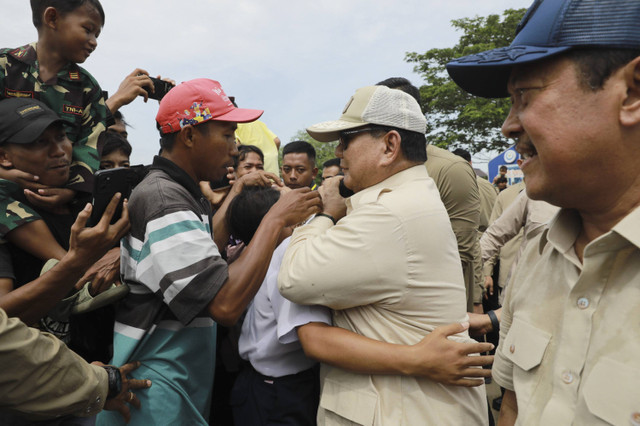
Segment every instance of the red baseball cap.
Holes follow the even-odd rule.
[[[201,78],[184,82],[174,87],[162,98],[156,118],[162,134],[177,132],[187,125],[196,125],[210,120],[245,123],[255,121],[263,114],[262,110],[236,108],[222,89],[220,83],[210,79]]]

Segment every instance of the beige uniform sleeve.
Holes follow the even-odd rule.
[[[4,310],[0,309],[0,363],[3,367],[0,376],[0,409],[24,413],[28,418],[37,419],[55,417],[66,415],[87,416],[94,415],[102,409],[108,393],[108,375],[105,369],[87,363],[53,335],[30,328],[16,318],[8,318]]]
[[[523,191],[510,206],[487,228],[480,241],[483,262],[485,262],[499,253],[501,247],[517,235],[523,227],[525,223],[527,214],[527,203],[528,199]]]

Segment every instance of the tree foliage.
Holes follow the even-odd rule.
[[[301,140],[309,142],[314,148],[316,152],[316,165],[319,170],[316,180],[317,185],[321,183],[321,176],[322,166],[324,162],[335,157],[335,149],[338,143],[337,141],[326,143],[320,142],[314,139],[303,129],[297,132],[290,140],[289,142]],[[280,162],[282,165],[282,158]]]
[[[456,85],[447,74],[445,66],[451,59],[509,45],[514,37],[517,25],[524,15],[526,9],[508,9],[503,12],[502,18],[498,15],[490,15],[486,17],[463,18],[452,21],[452,25],[463,32],[458,44],[450,48],[434,48],[423,54],[408,52],[405,57],[406,62],[415,63],[414,71],[423,77],[426,84],[420,87],[421,105],[427,116],[427,133],[430,142],[444,148],[453,148],[462,147],[474,153],[486,150],[503,150],[509,146],[510,142],[500,134],[500,128],[509,110],[509,99],[487,99],[476,97],[465,92]]]

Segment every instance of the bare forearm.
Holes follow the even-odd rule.
[[[268,213],[264,218],[250,243],[244,250],[238,259],[229,266],[229,277],[209,306],[209,312],[216,321],[223,325],[234,325],[259,288],[266,274],[274,250],[281,232],[284,226],[284,222],[274,214]]]
[[[67,252],[60,246],[43,220],[37,220],[18,227],[13,230],[6,235],[7,240],[23,250],[42,260],[55,259],[61,259]]]
[[[498,422],[498,426],[513,426],[516,422],[518,411],[517,402],[515,392],[508,390],[506,390],[503,396]]]
[[[411,369],[407,360],[409,346],[392,344],[371,339],[341,328],[321,323],[309,323],[298,328],[298,335],[306,355],[321,362],[359,373],[372,374],[411,374]]]
[[[9,317],[17,317],[27,324],[31,324],[43,316],[61,300],[67,295],[84,273],[85,265],[77,261],[69,255],[65,255],[59,263],[47,273],[32,281],[8,293],[0,298],[0,308],[6,311]]]

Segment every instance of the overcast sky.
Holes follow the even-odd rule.
[[[180,82],[196,78],[205,77],[220,81],[227,95],[235,96],[239,106],[266,110],[261,119],[286,143],[298,131],[317,122],[338,118],[345,104],[356,89],[393,76],[404,76],[420,87],[422,80],[404,60],[405,53],[413,51],[422,53],[432,48],[452,46],[461,35],[450,26],[451,19],[498,14],[508,8],[528,7],[532,0],[408,0],[395,2],[376,0],[326,0],[322,1],[228,0],[173,1],[161,0],[101,0],[106,14],[106,22],[98,41],[98,48],[82,66],[96,78],[104,90],[114,93],[122,79],[137,67],[145,69],[153,76],[160,74]],[[156,101],[144,102],[139,98],[121,110],[130,124],[129,139],[133,146],[132,164],[149,163],[159,147],[154,119],[158,106]],[[3,47],[17,47],[37,39],[37,33],[31,22],[31,11],[27,0],[4,2],[0,22]]]

